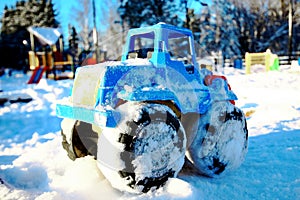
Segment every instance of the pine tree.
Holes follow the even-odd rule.
[[[118,9],[118,12],[122,20],[127,23],[129,28],[137,28],[143,25],[151,25],[155,24],[159,22],[163,22],[172,24],[180,22],[177,14],[178,8],[175,0],[165,1],[167,0],[147,0],[143,1],[137,0],[121,0],[121,3]]]
[[[69,51],[71,54],[75,63],[77,64],[78,60],[78,44],[79,40],[77,32],[74,26],[69,25],[69,36],[68,40],[69,44]]]
[[[237,10],[235,6],[231,3],[225,0],[214,0],[213,3],[214,12],[216,17],[215,18],[211,23],[211,24],[215,30],[214,36],[215,40],[214,43],[213,41],[215,47],[215,51],[221,50],[224,57],[225,58],[232,58],[233,56],[237,56],[241,55],[239,40],[239,32],[236,19],[235,17]]]
[[[51,27],[57,27],[59,26],[59,22],[56,19],[56,15],[57,17],[56,11],[54,9],[54,3],[53,5],[52,0],[48,0],[45,4],[44,11],[42,12],[46,14],[46,18],[47,20],[44,24],[44,26]],[[45,1],[47,0],[43,0]]]
[[[23,0],[17,2],[15,6],[11,9],[8,9],[6,5],[3,16],[1,22],[2,20],[1,34],[10,34],[16,32],[17,30],[26,28],[32,26],[58,27],[59,23],[55,20],[56,15],[53,6],[52,0],[43,0],[39,1],[35,0],[29,0],[27,3]]]
[[[1,36],[4,33],[8,33],[9,31],[8,29],[8,25],[11,20],[11,18],[10,20],[11,16],[9,12],[10,12],[7,6],[5,6],[2,19],[1,22],[2,23],[1,30]]]
[[[202,10],[199,18],[197,19],[196,20],[199,27],[199,33],[195,32],[194,31],[196,41],[199,43],[200,47],[200,52],[199,54],[204,56],[205,55],[210,54],[207,52],[214,50],[214,46],[213,41],[215,40],[214,38],[215,30],[211,24],[212,19],[213,19],[211,15],[211,9],[208,7],[206,7],[202,9]]]

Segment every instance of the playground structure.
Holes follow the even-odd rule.
[[[30,51],[28,52],[29,58],[29,64],[30,70],[33,70],[34,72],[39,69],[44,69],[43,72],[46,72],[46,76],[47,78],[51,78],[56,80],[66,78],[73,78],[73,61],[72,56],[68,54],[65,56],[60,52],[38,52]],[[66,66],[71,66],[72,72],[65,76],[56,74],[59,71],[63,71]]]
[[[278,70],[279,68],[279,60],[277,55],[272,53],[268,48],[266,52],[258,53],[248,53],[248,51],[245,55],[245,58],[246,74],[250,74],[251,72],[251,66],[255,65],[260,64],[265,66],[265,71],[274,70]]]
[[[63,48],[61,33],[58,29],[54,28],[42,27],[29,27],[28,30],[30,34],[31,51],[28,52],[28,61],[30,70],[33,70],[33,74],[28,83],[38,83],[45,72],[46,74],[46,78],[51,78],[56,80],[60,79],[73,78],[74,76],[74,65],[72,56],[69,54],[65,54]],[[35,51],[35,40],[36,38],[43,47],[43,51]],[[58,76],[58,71],[65,71],[66,66],[70,66],[71,72],[67,74],[59,74]],[[46,51],[46,46],[50,46],[50,50]],[[57,49],[57,42],[59,47]]]

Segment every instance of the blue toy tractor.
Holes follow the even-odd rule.
[[[108,62],[77,68],[71,95],[57,103],[57,116],[64,118],[62,124],[63,148],[68,151],[68,156],[73,159],[89,155],[94,156],[101,171],[114,188],[121,190],[135,193],[146,192],[160,187],[171,177],[176,177],[186,161],[201,174],[211,177],[219,176],[240,166],[245,156],[248,146],[248,133],[245,117],[241,110],[234,106],[234,102],[237,98],[231,89],[224,76],[218,76],[205,69],[200,69],[196,61],[196,54],[191,31],[162,23],[151,26],[129,30],[121,61]]]

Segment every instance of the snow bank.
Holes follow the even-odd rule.
[[[61,139],[59,134],[51,134],[52,140],[44,143],[37,142],[35,146],[24,150],[22,154],[9,165],[1,165],[0,177],[5,184],[0,185],[0,199],[35,199],[77,200],[88,199],[90,200],[102,198],[100,199],[149,199],[149,197],[156,199],[196,199],[198,193],[194,187],[187,182],[176,178],[172,179],[162,188],[155,192],[145,194],[138,196],[127,193],[122,193],[112,188],[108,182],[101,173],[97,167],[96,161],[91,157],[85,157],[73,161],[69,160],[61,146]]]
[[[239,74],[241,75],[228,76],[229,83],[231,84],[232,88],[237,95],[239,99],[237,102],[237,106],[241,108],[246,114],[252,113],[249,117],[248,124],[250,137],[262,134],[265,134],[276,131],[289,131],[297,129],[300,129],[300,104],[299,106],[300,99],[300,95],[296,93],[300,90],[300,66],[298,71],[293,71],[287,70],[281,71],[271,71],[267,73],[256,73],[248,75]]]

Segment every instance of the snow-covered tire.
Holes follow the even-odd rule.
[[[133,193],[140,193],[159,188],[167,181],[169,177],[175,177],[183,166],[186,148],[186,138],[185,133],[180,121],[171,109],[164,105],[148,103],[136,103],[128,102],[120,106],[116,109],[121,113],[121,120],[117,128],[104,129],[98,141],[98,153],[97,157],[99,168],[114,188]]]
[[[187,153],[187,157],[194,165],[197,170],[204,175],[211,177],[217,177],[240,166],[244,159],[248,149],[248,131],[245,117],[242,111],[227,101],[222,102],[214,102],[209,111],[200,118],[198,130],[194,140],[188,148]]]
[[[93,155],[96,159],[97,153],[97,148],[98,134],[97,132],[93,130],[93,125],[85,122],[72,120],[68,119],[64,119],[62,123],[62,127],[61,132],[63,140],[62,143],[63,148],[67,151],[68,157],[73,160],[77,159],[75,158],[83,157],[89,155]]]

